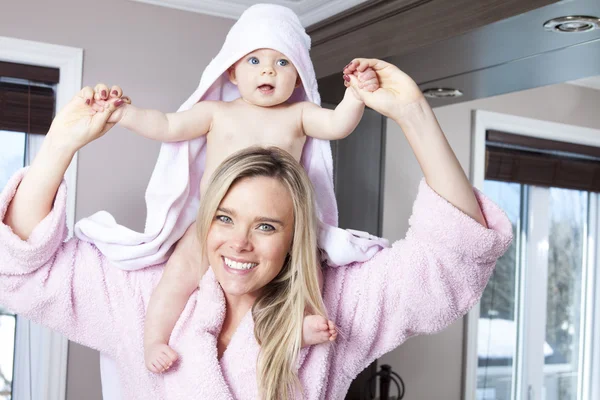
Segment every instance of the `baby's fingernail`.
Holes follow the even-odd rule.
[[[125,102],[121,99],[118,100],[114,103],[116,107],[122,106],[121,105]]]
[[[86,104],[89,105],[90,105],[91,101],[90,99],[86,99]]]
[[[343,77],[343,78],[346,82],[350,82],[351,79],[350,78],[348,75],[344,74]]]
[[[118,95],[118,91],[114,90],[112,91],[112,95],[117,96]]]
[[[103,96],[101,97],[105,97],[107,96],[107,92],[106,90],[102,90],[101,95]]]

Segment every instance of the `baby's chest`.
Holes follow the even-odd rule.
[[[303,141],[304,137],[301,127],[300,114],[291,108],[280,110],[263,110],[251,112],[243,107],[232,107],[217,116],[213,122],[213,126],[210,133],[211,140],[216,143],[231,145],[242,148],[254,145],[260,145],[265,146],[270,145],[288,149]]]
[[[213,144],[230,147],[240,148],[244,148],[255,145],[266,146],[276,146],[285,149],[290,149],[302,143],[304,138],[300,129],[293,124],[283,121],[278,124],[274,124],[274,121],[262,121],[254,120],[243,123],[239,121],[227,121],[218,125],[211,131],[209,140]]]

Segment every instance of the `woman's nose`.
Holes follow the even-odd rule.
[[[252,251],[252,243],[247,232],[237,232],[230,242],[230,246],[234,251],[239,252]]]

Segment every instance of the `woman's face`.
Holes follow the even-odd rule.
[[[291,248],[294,226],[293,203],[289,192],[278,179],[267,177],[254,177],[240,180],[231,187],[219,206],[208,233],[207,246],[208,258],[216,277],[227,296],[241,296],[253,301],[259,296],[262,288],[278,275]]]

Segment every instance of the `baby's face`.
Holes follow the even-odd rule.
[[[248,54],[240,59],[229,71],[230,80],[237,85],[242,98],[249,103],[265,107],[271,107],[286,102],[291,96],[294,90],[301,83],[296,69],[290,61],[280,52],[270,49],[259,49]]]

